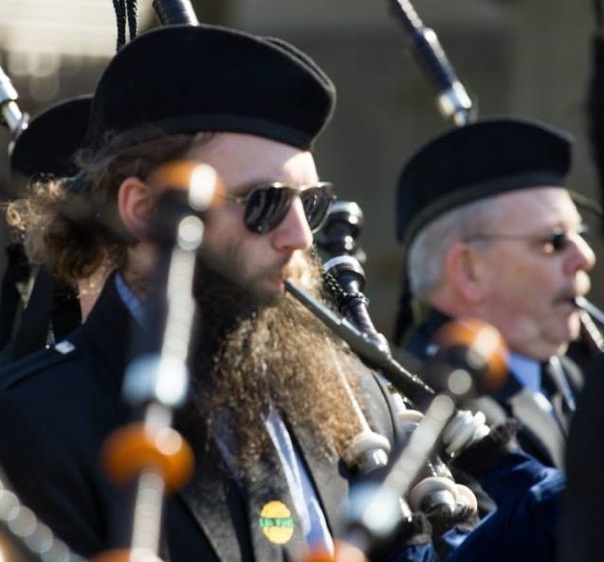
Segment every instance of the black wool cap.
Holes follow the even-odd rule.
[[[441,214],[456,207],[487,197],[519,189],[543,186],[564,186],[571,166],[572,156],[572,139],[566,132],[533,120],[510,118],[491,118],[448,131],[430,141],[412,156],[403,169],[398,182],[397,201],[397,239],[408,245],[424,226]]]
[[[10,157],[10,166],[12,175],[15,179],[19,176],[29,178],[38,173],[48,173],[60,177],[67,177],[76,173],[77,169],[73,159],[74,155],[81,146],[85,137],[92,99],[92,95],[83,95],[56,103],[37,115],[22,132],[17,139]]]
[[[329,121],[335,104],[335,89],[331,80],[311,58],[293,46],[279,39],[261,37],[223,27],[207,25],[191,26],[176,25],[156,29],[140,35],[122,48],[111,61],[101,77],[95,92],[89,130],[90,143],[94,147],[100,147],[107,133],[119,134],[129,131],[148,128],[170,134],[206,131],[247,133],[271,139],[306,150]]]

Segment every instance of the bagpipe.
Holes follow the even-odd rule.
[[[17,102],[19,96],[10,79],[0,66],[0,109],[1,117],[0,122],[9,128],[11,135],[11,141],[9,142],[8,151],[10,156],[14,143],[23,130],[28,126],[29,117],[27,113],[22,112]]]
[[[499,333],[492,327],[468,318],[446,326],[439,339],[440,350],[430,362],[423,365],[402,351],[404,367],[394,358],[386,337],[376,329],[369,313],[368,300],[364,293],[365,280],[362,264],[366,253],[354,243],[363,223],[362,211],[356,203],[339,201],[333,205],[316,240],[318,249],[324,258],[323,269],[324,287],[335,303],[335,311],[299,289],[292,281],[286,281],[286,290],[348,345],[350,349],[383,378],[395,404],[398,420],[407,436],[407,442],[392,449],[369,430],[365,419],[360,422],[365,429],[351,442],[348,462],[364,476],[361,483],[354,487],[343,515],[345,531],[337,542],[336,553],[312,552],[306,562],[334,560],[345,562],[363,560],[375,547],[391,540],[406,522],[411,523],[414,511],[424,513],[432,521],[451,521],[463,511],[467,516],[476,514],[477,504],[472,491],[455,481],[443,456],[449,460],[461,450],[485,436],[487,431],[482,414],[474,415],[456,409],[459,401],[475,394],[494,391],[504,381],[506,374],[506,347]]]
[[[31,271],[22,244],[11,244],[6,247],[6,254],[9,262],[3,278],[0,305],[0,349],[8,343],[12,336],[18,312],[19,304],[22,300],[23,291],[29,280]],[[11,155],[16,141],[22,131],[28,127],[29,116],[21,110],[18,104],[18,93],[5,71],[0,66],[0,122],[7,127],[10,133],[10,139],[8,147],[8,154]]]
[[[442,439],[448,428],[449,451],[458,451],[484,435],[483,417],[457,411],[457,401],[473,392],[492,390],[502,382],[505,362],[505,347],[499,334],[492,327],[469,321],[452,327],[443,336],[440,352],[431,364],[420,367],[414,358],[405,355],[403,362],[421,371],[421,377],[404,367],[394,358],[386,337],[377,331],[368,311],[368,300],[364,293],[365,280],[362,264],[366,254],[354,243],[363,225],[363,212],[355,202],[338,201],[332,207],[316,239],[317,247],[328,257],[323,266],[324,284],[336,303],[337,313],[303,292],[290,281],[286,281],[286,290],[343,340],[365,363],[383,376],[398,404],[397,415],[410,436],[406,445],[395,451],[383,446],[379,437],[372,434],[365,419],[360,426],[365,428],[351,444],[350,461],[365,475],[385,470],[387,475],[378,483],[374,481],[369,487],[361,485],[358,495],[353,489],[353,498],[345,519],[345,535],[333,558],[315,552],[317,559],[345,561],[360,560],[376,545],[388,540],[405,520],[411,521],[412,511],[422,511],[432,517],[451,519],[462,510],[476,511],[476,501],[471,491],[455,482],[447,466],[440,458]],[[434,90],[438,109],[444,118],[461,127],[476,116],[475,107],[447,58],[434,31],[426,28],[408,0],[392,0],[390,4],[394,16],[399,19],[408,35],[408,44]],[[425,381],[436,383],[439,391]]]

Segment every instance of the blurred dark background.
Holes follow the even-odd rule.
[[[338,105],[334,121],[315,147],[321,177],[335,182],[340,199],[357,201],[364,211],[365,225],[358,241],[368,256],[365,264],[370,310],[378,328],[390,337],[397,306],[401,269],[400,250],[394,235],[394,187],[401,165],[421,143],[448,126],[436,109],[433,93],[423,73],[407,52],[405,32],[385,0],[193,0],[198,20],[286,38],[308,52],[324,67],[338,87]],[[448,57],[482,115],[507,114],[537,118],[565,127],[576,139],[576,162],[569,187],[600,203],[601,196],[587,134],[586,100],[591,73],[591,48],[596,26],[592,4],[562,0],[416,0],[413,5],[425,24],[435,30]],[[0,62],[20,94],[19,107],[33,116],[59,99],[91,91],[108,58],[115,51],[116,27],[112,0],[0,0]],[[8,193],[7,151],[9,132],[0,127],[0,185],[3,194]],[[603,263],[599,263],[592,276],[593,286],[590,299],[600,307],[604,306]],[[598,217],[586,211],[585,218],[592,225],[591,242],[604,263],[602,228]],[[139,0],[139,31],[158,25],[150,0]],[[6,241],[7,229],[0,221],[0,235]],[[4,270],[4,256],[0,255],[0,271]]]

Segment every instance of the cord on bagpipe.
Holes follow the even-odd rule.
[[[153,0],[152,6],[161,25],[179,25],[183,24],[194,25],[198,25],[199,21],[190,0]],[[113,0],[114,9],[116,17],[117,34],[116,45],[116,51],[118,51],[127,43],[126,34],[126,27],[128,27],[129,36],[131,40],[137,36],[138,30],[138,24],[137,20],[138,10],[137,0]]]
[[[115,12],[117,28],[116,51],[118,51],[127,43],[126,34],[126,24],[128,27],[129,36],[132,41],[137,35],[138,29],[137,12],[138,14],[137,0],[113,0],[113,4]]]

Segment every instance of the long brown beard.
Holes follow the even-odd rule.
[[[197,327],[196,344],[192,351],[191,369],[196,392],[200,398],[202,416],[211,427],[219,421],[227,420],[237,443],[235,456],[240,467],[248,466],[259,458],[269,445],[269,438],[261,416],[267,412],[269,405],[277,409],[291,428],[302,427],[314,433],[318,446],[326,455],[345,454],[346,447],[361,427],[354,411],[348,392],[355,390],[354,375],[358,362],[309,311],[288,295],[279,295],[270,303],[260,302],[243,288],[200,266],[197,295],[201,314]],[[313,263],[313,284],[304,288],[319,297],[321,273]],[[341,379],[342,375],[350,382],[348,389]]]

